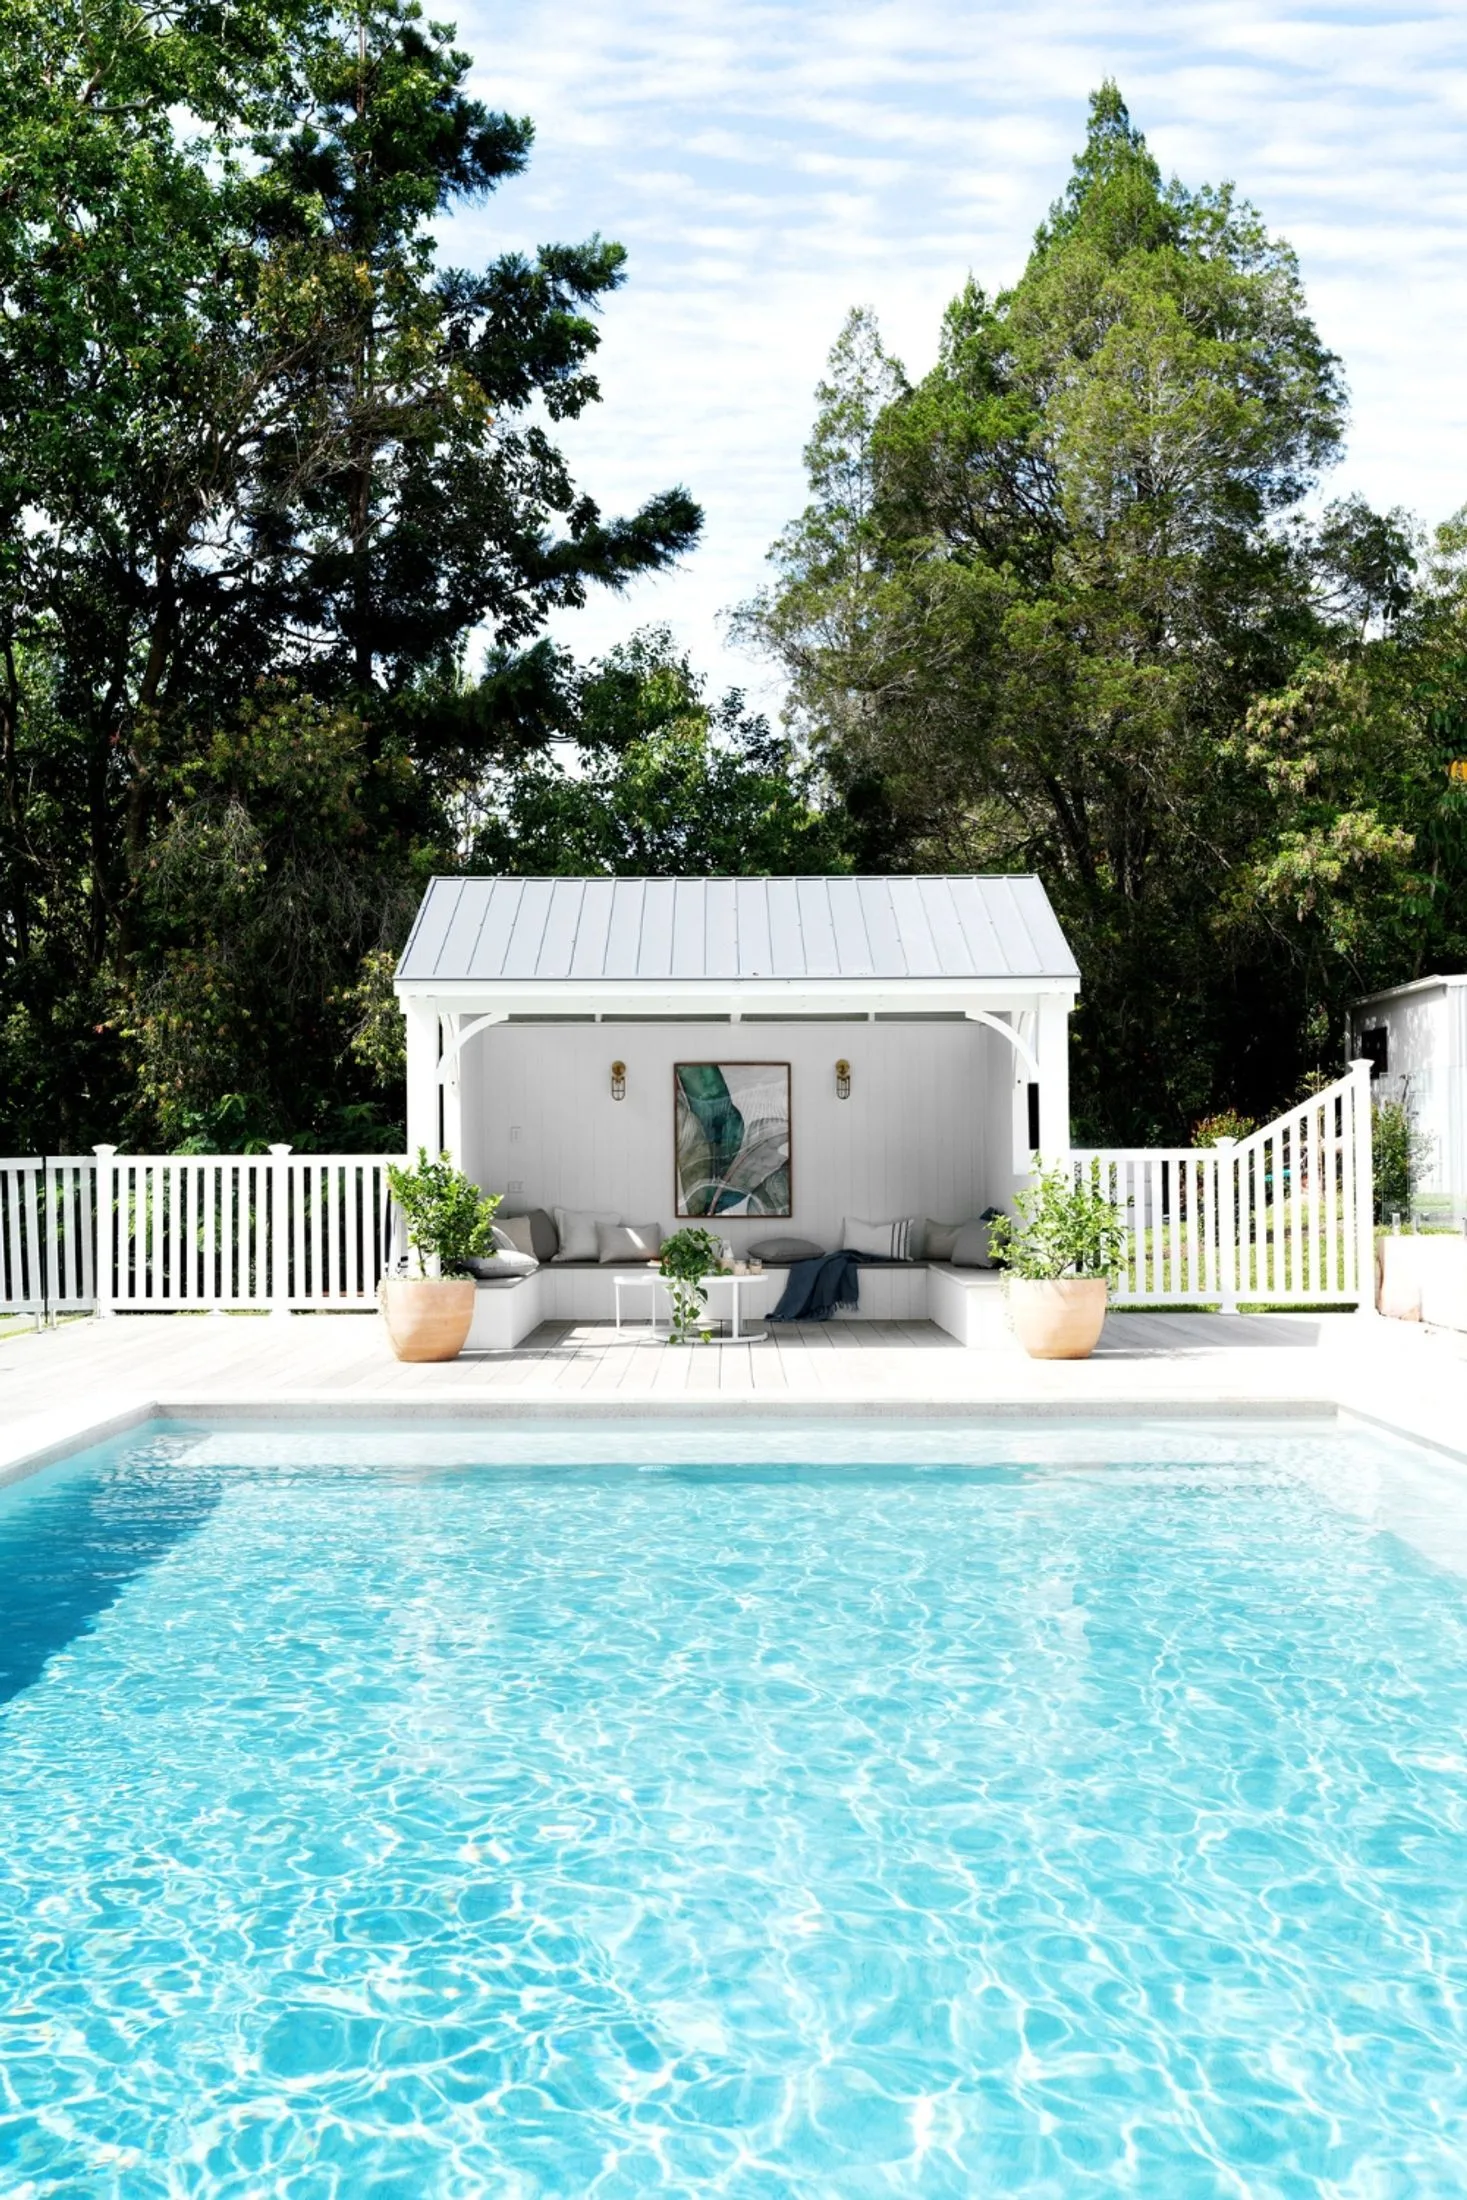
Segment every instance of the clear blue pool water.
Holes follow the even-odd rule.
[[[1384,1526],[1381,1492],[1414,1486],[1416,1524],[1456,1505],[1454,1478],[1364,1440],[1310,1430],[895,1431],[143,1433],[0,1494],[0,2190],[11,2200],[146,2200],[153,2195],[447,2200],[633,2196],[1121,2195],[1416,2200],[1467,2191],[1467,1584]]]

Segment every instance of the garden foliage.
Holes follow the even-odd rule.
[[[1344,380],[1310,317],[1295,257],[1231,187],[1192,189],[1164,178],[1111,84],[1094,98],[1087,142],[1014,287],[991,297],[970,280],[946,312],[933,370],[911,385],[864,310],[853,314],[833,353],[807,457],[811,502],[774,547],[772,582],[742,613],[742,631],[781,662],[790,680],[792,726],[842,795],[860,868],[1039,872],[1084,973],[1074,1077],[1077,1126],[1097,1140],[1181,1139],[1195,1118],[1228,1106],[1254,1118],[1275,1112],[1312,1068],[1338,1065],[1345,1002],[1368,986],[1462,964],[1467,948],[1467,782],[1448,767],[1467,752],[1467,532],[1454,523],[1425,545],[1407,520],[1345,498],[1312,521],[1308,502],[1345,436]]]
[[[1077,1129],[1094,1139],[1181,1139],[1200,1117],[1265,1117],[1338,1056],[1344,1004],[1357,991],[1467,962],[1467,768],[1467,582],[1467,519],[1425,536],[1405,516],[1316,496],[1346,432],[1343,375],[1311,319],[1295,258],[1233,190],[1165,181],[1113,85],[1095,96],[1085,147],[1011,289],[963,288],[946,314],[932,371],[912,383],[861,310],[837,341],[808,451],[810,502],[775,545],[772,581],[738,626],[787,676],[790,713],[777,732],[733,695],[713,701],[667,632],[651,628],[587,666],[546,635],[549,618],[667,565],[695,544],[701,513],[682,487],[609,517],[575,484],[555,434],[597,400],[598,311],[625,279],[623,249],[599,236],[455,268],[439,252],[440,224],[524,172],[533,128],[468,93],[469,57],[410,0],[368,0],[349,18],[314,0],[238,0],[232,7],[0,4],[0,1151],[76,1150],[101,1137],[154,1147],[395,1146],[401,1139],[401,1041],[390,971],[431,872],[1038,871],[1085,974],[1074,1065]]]

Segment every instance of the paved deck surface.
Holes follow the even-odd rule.
[[[1467,1456],[1467,1336],[1350,1315],[1241,1316],[1113,1314],[1095,1358],[1085,1363],[1033,1363],[1016,1347],[968,1351],[930,1323],[837,1322],[781,1329],[752,1344],[677,1348],[600,1325],[544,1324],[518,1349],[423,1367],[397,1363],[376,1316],[253,1317],[165,1316],[76,1321],[40,1335],[26,1329],[0,1339],[0,1476],[148,1412],[215,1414],[621,1413],[758,1412],[1073,1412],[1344,1409]]]

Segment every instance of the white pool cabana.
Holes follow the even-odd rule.
[[[910,1214],[957,1221],[1008,1203],[1035,1147],[1056,1156],[1069,1152],[1068,1022],[1079,984],[1077,966],[1037,877],[602,879],[439,878],[431,882],[398,968],[396,987],[407,1021],[407,1147],[443,1150],[509,1206],[599,1210],[675,1228],[673,1066],[688,1062],[789,1064],[791,1212],[781,1221],[723,1213],[715,1225],[739,1250],[777,1231],[838,1247],[846,1216],[879,1221]]]

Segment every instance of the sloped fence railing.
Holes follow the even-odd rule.
[[[260,1155],[136,1156],[103,1145],[89,1158],[0,1161],[0,1313],[235,1311],[366,1310],[375,1305],[378,1281],[400,1249],[386,1172],[394,1157],[377,1155],[299,1155],[280,1145]]]
[[[1132,1305],[1218,1305],[1229,1311],[1244,1303],[1372,1306],[1374,1294],[1373,1162],[1369,1063],[1356,1062],[1344,1077],[1245,1139],[1190,1149],[1077,1149],[1070,1158],[1077,1176],[1098,1166],[1100,1183],[1127,1226],[1125,1255],[1114,1301]]]

